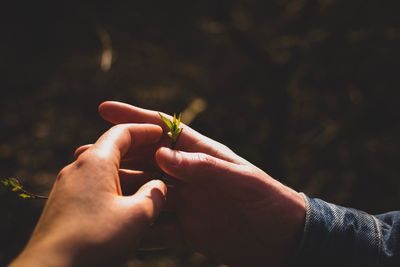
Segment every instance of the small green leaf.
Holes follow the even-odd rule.
[[[3,186],[11,188],[12,191],[17,192],[15,191],[20,191],[22,188],[22,186],[20,182],[15,178],[5,178],[7,179],[2,179],[1,182],[3,185]]]
[[[7,178],[5,179],[1,179],[1,184],[5,187],[10,188],[12,192],[15,192],[20,198],[27,199],[47,199],[48,197],[35,194],[28,191],[24,189],[23,188],[22,184],[20,183],[18,179],[14,178]]]
[[[34,197],[25,193],[21,193],[17,195],[20,196],[18,197],[25,199],[32,198]]]
[[[164,116],[159,112],[159,115],[168,128],[171,130],[172,126],[173,128],[173,123],[167,118]]]
[[[182,113],[179,114],[178,118],[177,118],[175,113],[174,113],[172,121],[167,118],[160,113],[159,114],[161,118],[168,128],[169,130],[169,132],[167,133],[173,143],[176,142],[179,136],[182,131],[182,128],[179,127],[181,121],[182,115]]]
[[[9,183],[7,179],[2,179],[1,182],[2,183],[4,187],[9,187]]]
[[[20,187],[21,185],[19,181],[15,178],[8,178],[9,182],[12,187]]]

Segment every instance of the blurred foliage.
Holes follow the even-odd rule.
[[[208,107],[195,118],[191,125],[197,130],[223,143],[276,178],[299,191],[337,203],[377,213],[399,208],[400,190],[398,155],[399,147],[399,77],[398,73],[400,36],[397,1],[292,0],[152,1],[78,1],[48,1],[15,2],[2,5],[0,49],[2,53],[0,63],[2,95],[0,109],[0,171],[1,177],[20,177],[26,187],[47,195],[58,171],[73,160],[73,151],[79,145],[93,142],[109,125],[97,116],[97,105],[104,100],[118,100],[169,113],[186,108],[193,99],[203,98]],[[4,265],[22,249],[41,211],[43,202],[26,202],[5,191],[0,191],[1,208],[0,227],[0,265]],[[193,254],[165,253],[156,256],[137,255],[132,261],[143,266],[215,266],[205,260],[192,261]]]

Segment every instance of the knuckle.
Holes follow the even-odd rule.
[[[68,176],[71,170],[72,166],[72,164],[70,164],[66,166],[60,170],[56,178],[56,180],[60,180],[64,178],[62,177]]]
[[[130,124],[117,124],[119,125],[114,125],[109,131],[112,135],[123,136],[130,136],[131,138],[132,146],[136,138],[132,138],[132,133],[131,135],[130,128],[134,125]],[[134,127],[136,128],[137,126],[135,125]]]
[[[105,134],[113,136],[114,135],[118,135],[129,134],[129,125],[127,124],[119,124],[112,126],[107,132],[107,133]]]
[[[74,164],[74,167],[78,168],[82,168],[84,166],[88,165],[88,164],[93,156],[93,152],[91,151],[87,151],[79,156],[73,164]]]
[[[107,165],[109,162],[108,157],[104,153],[100,153],[100,151],[94,150],[90,150],[80,155],[74,163],[74,166],[78,169],[96,164],[97,165],[101,166],[103,165]]]
[[[215,167],[217,163],[215,158],[212,157],[204,153],[200,153],[196,154],[196,160],[198,167],[203,168],[207,168],[207,169]]]

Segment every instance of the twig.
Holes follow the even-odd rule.
[[[2,179],[1,182],[2,185],[7,188],[10,188],[12,192],[15,192],[20,198],[27,199],[48,199],[48,197],[36,194],[28,191],[24,189],[23,188],[22,184],[20,183],[18,179],[14,178],[5,178],[7,179]]]

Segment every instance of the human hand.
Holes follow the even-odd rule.
[[[117,260],[122,260],[127,251],[138,244],[141,237],[153,222],[163,206],[167,189],[163,182],[155,180],[148,182],[132,195],[122,196],[120,185],[119,169],[121,158],[125,155],[133,154],[157,143],[162,135],[162,130],[159,126],[146,124],[126,124],[113,127],[99,138],[97,142],[80,155],[73,163],[67,166],[59,173],[43,212],[29,242],[24,250],[10,266],[115,266]]]
[[[177,200],[173,208],[176,212],[187,244],[192,248],[233,266],[283,266],[289,260],[298,245],[304,224],[306,209],[304,201],[300,194],[275,180],[261,170],[237,155],[224,145],[204,136],[187,126],[183,125],[183,131],[175,147],[178,151],[162,147],[157,150],[155,158],[159,167],[169,175],[181,181],[174,188],[174,196]],[[103,118],[115,124],[131,122],[156,124],[164,126],[157,112],[143,109],[116,102],[105,102],[99,106],[99,112]],[[179,232],[172,229],[168,226],[159,225],[157,235],[168,235],[168,239],[172,244],[176,244]],[[132,161],[132,167],[137,162]]]

